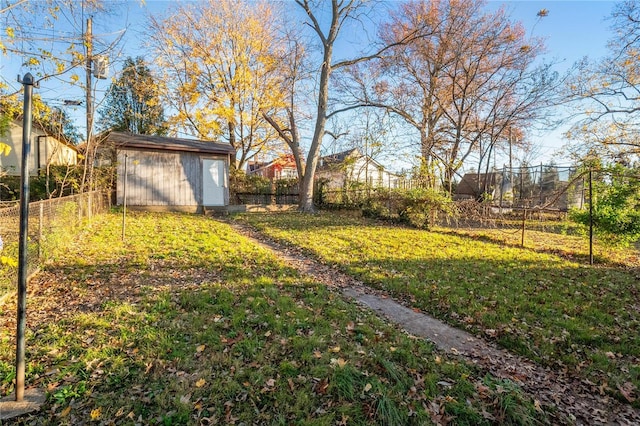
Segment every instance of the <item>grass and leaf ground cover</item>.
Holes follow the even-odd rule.
[[[583,263],[589,263],[589,246],[588,231],[568,222],[558,222],[555,226],[534,221],[527,221],[525,226],[524,239],[524,247],[538,251],[559,255],[571,260]],[[514,247],[522,247],[523,234],[521,229],[522,223],[515,223],[508,224],[504,223],[499,226],[489,227],[458,227],[454,228],[438,227],[434,228],[435,231],[469,236],[480,239]],[[608,266],[622,266],[640,268],[640,252],[637,245],[626,247],[621,245],[615,246],[601,240],[596,236],[594,243],[594,261],[598,264]]]
[[[53,254],[44,271],[29,285],[27,346],[27,383],[47,390],[47,402],[39,413],[22,418],[19,424],[241,424],[392,425],[441,423],[476,424],[504,423],[529,424],[546,421],[545,413],[512,382],[487,376],[458,360],[439,353],[428,342],[406,335],[355,304],[346,301],[328,289],[300,275],[268,252],[219,222],[199,216],[139,213],[128,216],[126,242],[120,241],[120,215],[110,214],[94,218],[73,241]],[[15,306],[10,299],[0,306],[0,397],[13,391],[13,366]]]
[[[566,249],[561,250],[562,255],[498,243],[493,239],[438,230],[434,232],[391,226],[337,213],[324,213],[312,216],[292,213],[275,215],[247,215],[239,217],[273,238],[301,247],[326,263],[334,264],[368,284],[454,325],[473,331],[539,363],[580,375],[598,385],[601,391],[638,406],[640,379],[640,272],[637,267],[614,264],[592,267],[569,260]],[[530,234],[528,238],[553,238],[543,234]]]

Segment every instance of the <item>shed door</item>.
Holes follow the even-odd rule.
[[[225,160],[207,159],[203,159],[203,206],[223,206],[225,198],[225,189],[227,185],[225,170]]]

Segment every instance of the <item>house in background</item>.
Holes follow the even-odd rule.
[[[286,154],[268,162],[258,162],[256,161],[247,163],[247,175],[254,175],[273,180],[294,179],[298,178],[297,168],[296,163],[292,154]]]
[[[220,207],[229,205],[229,177],[230,157],[236,153],[231,145],[224,143],[149,135],[137,135],[125,132],[111,132],[106,138],[106,145],[114,149],[117,165],[116,204],[123,205],[126,196],[126,206],[136,206],[141,208],[191,212],[200,212],[207,207]]]
[[[40,171],[45,169],[49,166],[56,165],[62,165],[71,166],[77,164],[78,154],[76,147],[70,142],[65,139],[52,136],[45,130],[36,123],[33,123],[31,134],[31,145],[28,168],[30,176],[37,176]],[[0,143],[8,145],[10,148],[8,155],[0,155],[0,169],[9,176],[19,176],[21,172],[22,150],[23,146],[22,141],[23,126],[21,120],[13,120],[10,124],[8,132],[4,135],[0,135]]]
[[[486,193],[491,195],[492,199],[499,197],[500,190],[500,186],[503,182],[501,173],[495,172],[491,172],[487,173],[466,173],[456,187],[453,197],[454,200],[480,200],[485,192]]]
[[[343,188],[347,182],[358,182],[369,185],[373,187],[396,187],[399,176],[385,170],[384,166],[368,156],[364,155],[356,148],[350,150],[330,155],[324,156],[320,158],[316,172],[316,180],[324,180],[329,188]]]

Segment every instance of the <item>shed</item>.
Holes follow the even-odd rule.
[[[200,211],[205,207],[216,207],[229,205],[229,178],[230,156],[235,155],[235,151],[231,145],[225,143],[150,135],[140,135],[124,132],[111,132],[107,137],[107,143],[116,150],[117,166],[116,203],[122,206],[126,187],[126,206],[154,207],[166,210],[189,211]]]

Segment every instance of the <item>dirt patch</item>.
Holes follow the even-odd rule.
[[[406,306],[329,265],[323,264],[307,255],[299,248],[277,242],[261,234],[248,226],[234,222],[228,222],[237,231],[272,251],[292,267],[326,285],[337,289],[344,295],[361,303],[400,326],[409,333],[430,340],[441,350],[477,365],[494,376],[511,380],[517,383],[549,412],[553,413],[552,424],[605,424],[640,425],[640,411],[609,396],[605,391],[595,384],[566,372],[540,366],[527,359],[499,348],[487,341],[450,326],[410,306]]]

